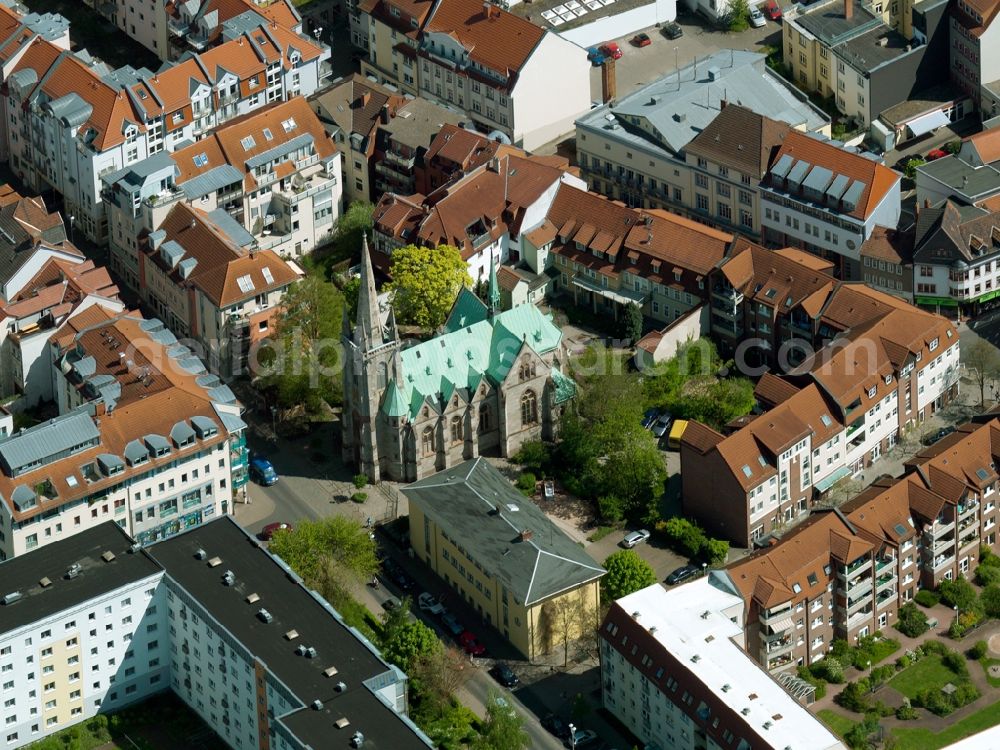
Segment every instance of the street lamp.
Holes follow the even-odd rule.
[[[875,689],[874,682],[872,678],[872,663],[870,660],[866,663],[869,671],[869,675],[870,693],[874,693]]]
[[[707,573],[707,563],[703,562],[702,565],[703,577],[708,574]]]
[[[572,723],[568,724],[570,743],[571,750],[575,750],[576,746],[576,726]]]
[[[71,214],[68,218],[70,224],[71,236],[71,242],[74,242],[74,233],[75,215]]]

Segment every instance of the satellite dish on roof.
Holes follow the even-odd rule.
[[[494,141],[507,145],[511,144],[510,138],[503,132],[499,130],[494,130],[488,135],[488,139]]]

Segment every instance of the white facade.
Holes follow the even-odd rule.
[[[167,687],[168,673],[166,612],[159,591],[163,572],[159,572],[98,596],[72,608],[0,634],[0,697],[4,702],[4,748],[20,748],[89,718],[102,711],[117,710],[131,703],[145,699]]]

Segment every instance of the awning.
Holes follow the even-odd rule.
[[[917,296],[915,299],[916,304],[930,306],[942,306],[957,307],[959,303],[954,298],[948,297],[939,297]]]
[[[776,633],[793,628],[793,621],[791,617],[786,617],[774,623],[770,623],[768,626],[771,630],[772,633]]]
[[[572,279],[572,284],[582,289],[598,294],[611,300],[619,304],[625,305],[634,303],[641,306],[644,302],[646,295],[627,289],[612,290],[578,276]]]
[[[817,491],[821,493],[828,490],[837,482],[851,474],[851,469],[848,467],[841,467],[828,476],[818,482],[816,482],[814,486]]]
[[[933,112],[923,115],[907,123],[907,125],[914,137],[918,137],[950,123],[950,118],[945,112],[938,110]]]

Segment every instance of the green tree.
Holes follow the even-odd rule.
[[[904,171],[904,176],[910,180],[914,180],[916,175],[916,169],[925,164],[926,162],[922,157],[913,157],[905,164]]]
[[[507,700],[491,690],[486,706],[486,716],[481,725],[480,735],[472,744],[472,750],[526,750],[531,744],[529,736],[523,727],[523,718],[515,711]]]
[[[706,538],[699,552],[699,556],[705,560],[708,564],[717,566],[725,564],[728,559],[729,545],[729,541],[710,538]]]
[[[413,619],[406,622],[395,628],[392,632],[386,633],[383,643],[383,657],[408,673],[417,660],[426,658],[435,651],[442,648],[442,644],[433,630],[421,621]]]
[[[430,329],[436,328],[444,322],[462,286],[470,287],[472,282],[467,270],[467,265],[457,248],[446,245],[430,248],[411,245],[393,250],[391,272],[392,282],[388,287],[393,293],[393,305],[399,321]]]
[[[620,336],[627,341],[634,342],[638,341],[642,337],[643,321],[643,316],[640,306],[634,303],[630,303],[624,307],[620,321]]]
[[[963,611],[971,608],[977,603],[977,593],[973,586],[964,578],[959,578],[954,580],[946,580],[942,581],[939,587],[942,601],[949,606],[958,608]]]
[[[361,276],[353,276],[344,283],[341,291],[344,299],[344,304],[347,308],[352,326],[356,321],[356,315],[360,289],[361,285]]]
[[[339,338],[343,297],[332,284],[310,275],[288,289],[282,301],[282,306],[276,322],[276,333],[269,343],[256,351],[257,367],[263,386],[272,397],[272,402],[283,409],[302,404],[308,413],[320,413],[324,402],[333,405],[340,403],[342,396],[341,380],[338,366],[341,353]]]
[[[994,618],[1000,618],[1000,585],[992,584],[985,587],[980,596],[980,600],[984,611],[987,616]]]
[[[633,550],[629,549],[623,549],[612,554],[603,562],[607,573],[601,580],[602,594],[610,601],[616,600],[633,592],[655,583],[657,579],[656,574],[652,567]]]
[[[995,346],[984,338],[979,338],[970,346],[964,349],[962,358],[973,378],[974,382],[980,393],[980,407],[984,407],[986,394],[986,387],[989,380],[996,379],[1000,374],[1000,354]]]
[[[297,522],[294,529],[274,536],[269,545],[270,552],[280,557],[311,587],[318,591],[335,606],[349,596],[350,585],[364,583],[378,571],[375,543],[366,531],[351,519],[335,516],[315,521],[305,520]]]
[[[418,703],[412,714],[419,727],[428,735],[435,747],[441,750],[465,750],[475,739],[477,735],[474,727],[479,719],[470,709],[453,700],[444,709],[439,711],[423,702]]]
[[[337,221],[333,231],[333,238],[331,243],[320,249],[323,259],[328,266],[340,262],[359,257],[362,245],[362,235],[366,232],[370,234],[373,226],[373,217],[374,207],[371,203],[364,201],[357,201],[350,204]]]
[[[731,0],[727,20],[727,24],[729,31],[737,33],[744,31],[749,27],[749,5],[748,0]]]
[[[388,639],[400,631],[407,623],[411,621],[411,612],[412,601],[410,597],[403,597],[397,606],[388,609],[384,609],[381,618],[382,623],[381,632],[381,643],[384,645]]]
[[[918,637],[928,630],[928,624],[927,617],[913,602],[908,602],[900,608],[896,625],[894,626],[902,633],[910,637]]]
[[[541,612],[540,625],[547,652],[561,645],[564,653],[564,667],[568,666],[569,660],[570,648],[574,640],[585,639],[587,633],[597,628],[596,611],[582,597],[565,596],[544,602]]]
[[[412,659],[408,673],[414,692],[419,698],[421,704],[430,704],[439,713],[446,712],[453,701],[455,692],[471,677],[475,669],[469,662],[464,653],[455,647],[445,646],[422,653]]]
[[[590,426],[596,444],[604,449],[596,462],[592,460],[586,468],[584,479],[603,497],[613,496],[621,499],[626,514],[633,512],[659,500],[662,495],[667,477],[666,465],[654,438],[650,432],[642,428],[639,411],[623,406],[612,410],[602,421]]]

